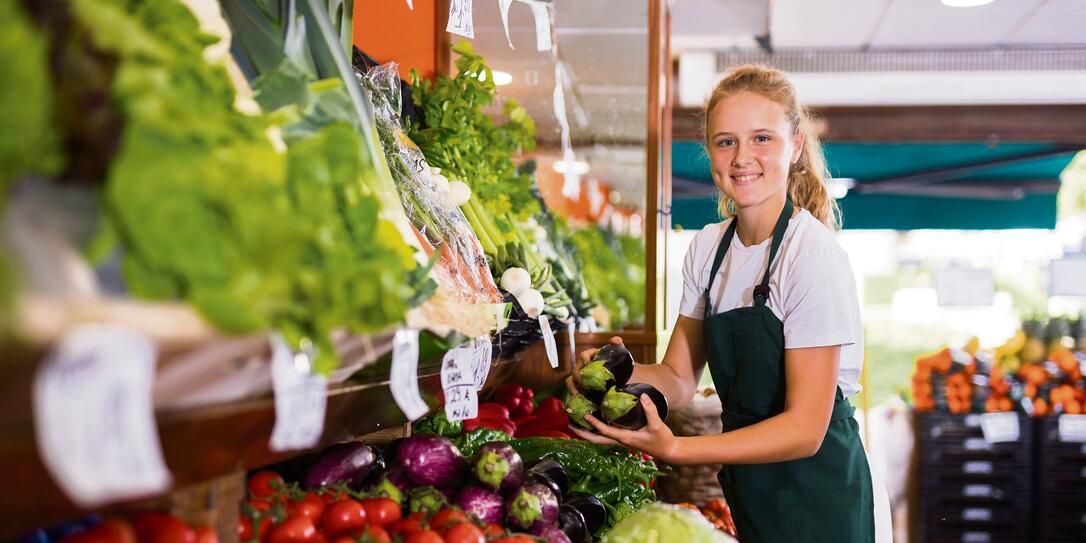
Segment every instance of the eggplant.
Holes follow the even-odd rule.
[[[409,498],[409,511],[412,513],[434,513],[448,506],[448,502],[444,493],[437,489],[432,487],[422,487],[411,490]]]
[[[408,479],[416,486],[431,486],[441,488],[453,488],[461,483],[467,470],[467,462],[457,447],[448,439],[437,435],[419,434],[403,439],[397,450],[397,458]]]
[[[608,522],[608,511],[605,505],[595,496],[589,494],[579,493],[574,493],[569,495],[563,504],[574,508],[582,514],[589,534],[594,534]]]
[[[309,489],[316,489],[331,484],[342,482],[355,489],[360,488],[372,478],[371,476],[383,470],[384,464],[383,458],[377,450],[369,445],[362,443],[355,442],[332,446],[318,456],[316,460],[306,471],[302,484]]]
[[[556,461],[548,459],[541,459],[533,464],[528,470],[528,476],[541,475],[552,482],[556,490],[556,495],[560,500],[569,491],[571,484],[571,479],[566,469]]]
[[[590,430],[595,429],[584,419],[585,415],[590,414],[600,418],[598,405],[582,394],[574,394],[566,404],[566,411],[570,420],[578,427]]]
[[[370,488],[370,492],[379,497],[383,497],[391,499],[402,505],[407,494],[411,487],[411,483],[400,468],[393,468],[388,470],[380,476],[375,484]]]
[[[531,534],[550,543],[574,543],[568,535],[558,527],[553,524],[538,524],[530,530]]]
[[[473,515],[480,520],[488,524],[500,524],[504,516],[504,502],[502,497],[494,491],[478,487],[467,487],[460,492],[455,502],[457,506],[466,513]]]
[[[557,523],[557,527],[568,536],[572,543],[592,543],[591,534],[588,530],[587,524],[583,515],[579,510],[574,507],[567,504],[562,504],[559,509],[559,517]]]
[[[524,479],[524,469],[523,462],[520,456],[512,446],[504,442],[491,442],[483,445],[477,450],[471,464],[472,473],[478,481],[485,487],[507,493],[515,489],[521,485]]]
[[[626,385],[631,377],[634,367],[634,361],[631,353],[623,345],[607,344],[598,350],[589,363],[575,373],[574,377],[579,389],[590,399],[598,403],[602,397],[610,388]]]
[[[530,482],[526,482],[508,498],[505,504],[506,512],[506,525],[521,530],[527,530],[538,524],[545,525],[554,523],[558,517],[558,498],[550,488],[541,484]]]
[[[630,430],[639,430],[647,424],[647,419],[643,407],[640,402],[640,395],[647,395],[654,402],[661,420],[666,420],[668,413],[667,399],[656,389],[650,385],[637,383],[610,389],[601,403],[601,410],[605,420],[613,426]]]

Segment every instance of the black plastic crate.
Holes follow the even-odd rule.
[[[1022,543],[1031,541],[1031,535],[1028,525],[1024,524],[1006,525],[995,527],[980,527],[956,524],[948,524],[933,530],[921,525],[919,541],[926,543]]]
[[[944,413],[922,413],[917,415],[917,440],[919,457],[923,467],[957,466],[970,461],[992,461],[995,469],[1010,470],[1019,470],[1031,464],[1033,456],[1033,438],[1032,421],[1023,415],[1019,415],[1020,435],[1018,441],[1010,442],[990,443],[985,440],[980,425],[980,414],[956,415]]]
[[[921,486],[920,491],[921,495],[920,512],[931,511],[936,513],[969,507],[1012,507],[1022,512],[1029,512],[1032,506],[1032,500],[1033,496],[1029,485],[1000,485],[988,483],[974,483],[963,485],[959,485],[940,488],[926,488]]]
[[[1078,516],[1069,515],[1057,518],[1048,518],[1038,519],[1037,541],[1045,543],[1080,543],[1086,540],[1086,512]]]
[[[936,465],[928,465],[926,470],[919,474],[919,482],[922,487],[940,488],[944,487],[978,483],[990,483],[1002,486],[1025,485],[1029,484],[1033,475],[1028,467],[1032,464],[1018,461],[1009,462],[988,458],[986,459],[966,459],[959,461],[946,460]]]

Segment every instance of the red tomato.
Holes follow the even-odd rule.
[[[268,532],[267,543],[313,543],[316,541],[317,531],[313,520],[307,517],[301,516],[289,517],[281,523],[275,526]]]
[[[367,521],[372,525],[383,527],[402,518],[402,512],[399,504],[392,499],[384,498],[371,498],[366,499],[361,502],[365,510]]]
[[[88,529],[62,538],[60,543],[136,543],[137,539],[133,527],[126,521],[118,519],[108,519]]]
[[[432,517],[430,521],[430,525],[435,531],[444,532],[450,528],[458,524],[464,523],[469,521],[467,515],[458,509],[448,508],[439,512]]]
[[[504,537],[500,539],[495,540],[490,543],[535,543],[535,540],[529,537],[522,535],[513,535],[508,537]]]
[[[276,495],[281,489],[285,488],[285,481],[278,473],[271,471],[261,471],[250,476],[247,486],[251,496],[262,498],[267,498]]]
[[[426,527],[423,514],[418,513],[413,513],[407,517],[392,523],[387,526],[387,530],[392,533],[403,536],[423,531]]]
[[[326,506],[331,505],[337,502],[347,498],[346,493],[336,490],[327,490],[322,492],[318,495],[322,500]]]
[[[391,543],[391,536],[382,527],[370,524],[365,528],[361,534],[361,541],[364,543]]]
[[[354,537],[348,536],[338,536],[329,543],[357,543],[357,541]]]
[[[264,499],[251,499],[243,501],[242,509],[247,505],[255,511],[258,512],[265,512],[270,510],[273,505],[272,501]]]
[[[499,538],[505,535],[505,529],[501,526],[497,524],[488,524],[483,530],[485,536],[489,539]]]
[[[404,541],[404,543],[445,543],[440,534],[434,531],[424,530],[409,535]]]
[[[323,514],[322,523],[324,530],[331,535],[337,535],[360,530],[366,525],[366,511],[361,503],[352,499],[346,499],[330,505]]]
[[[470,523],[460,523],[443,532],[445,543],[486,543],[486,539],[482,530]]]
[[[218,541],[217,534],[209,527],[205,526],[195,530],[196,543],[219,543]]]
[[[315,523],[319,521],[325,509],[325,503],[321,497],[311,492],[307,492],[301,500],[297,501],[292,501],[287,504],[286,509],[288,516],[306,516],[314,520]]]
[[[183,522],[168,514],[157,512],[140,513],[133,517],[133,525],[139,543],[195,543],[196,537],[195,532]]]
[[[251,540],[253,537],[253,527],[252,520],[244,514],[239,514],[237,533],[239,541],[243,542]]]

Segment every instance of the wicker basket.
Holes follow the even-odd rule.
[[[722,465],[676,466],[669,466],[660,462],[661,467],[670,467],[670,473],[657,479],[656,493],[661,501],[672,503],[690,502],[700,506],[715,498],[722,498],[723,494],[716,476]],[[720,418],[722,409],[719,397],[711,389],[704,392],[698,392],[691,403],[669,415],[667,425],[678,436],[712,435],[722,433],[722,424]]]

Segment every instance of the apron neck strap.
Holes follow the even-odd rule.
[[[764,306],[770,293],[769,284],[770,275],[775,258],[777,254],[787,228],[788,223],[794,211],[794,207],[790,199],[786,197],[786,202],[778,219],[774,231],[770,251],[764,274],[761,283],[754,288],[754,296],[756,304],[760,306]]]
[[[708,285],[706,289],[706,293],[710,292],[722,262],[731,244],[734,237],[737,225],[737,218],[733,218],[725,232],[718,246],[710,273],[710,277]],[[706,307],[710,305],[707,302]]]

